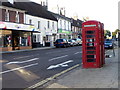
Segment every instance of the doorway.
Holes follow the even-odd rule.
[[[19,31],[14,31],[12,32],[13,44],[13,50],[19,50],[20,49],[19,45],[19,41],[20,33]]]

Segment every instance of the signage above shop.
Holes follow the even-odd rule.
[[[31,31],[37,31],[37,28],[36,30],[34,25],[21,24],[9,22],[0,22],[0,28],[3,29],[9,29],[18,30]]]

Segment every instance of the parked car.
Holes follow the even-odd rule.
[[[76,41],[71,39],[69,40],[68,41],[70,45],[70,46],[74,46],[77,45]]]
[[[111,48],[112,49],[113,48],[113,44],[114,44],[112,39],[106,39],[104,42],[104,47],[107,48]]]
[[[76,41],[77,45],[82,45],[82,40],[79,38],[74,38],[76,39],[72,39]]]
[[[68,47],[69,45],[68,41],[66,40],[68,39],[58,39],[54,42],[54,46],[56,46],[56,48],[61,47]]]

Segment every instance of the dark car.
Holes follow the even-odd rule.
[[[54,46],[56,46],[56,48],[61,47],[68,47],[69,45],[68,41],[65,39],[58,39],[54,42]]]
[[[111,48],[112,50],[113,46],[113,40],[111,39],[107,39],[106,41],[105,39],[104,46],[106,48]]]

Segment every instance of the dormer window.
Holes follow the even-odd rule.
[[[5,15],[5,21],[9,21],[9,14],[8,10],[6,10]]]
[[[20,13],[16,12],[16,22],[19,22],[19,14]]]

